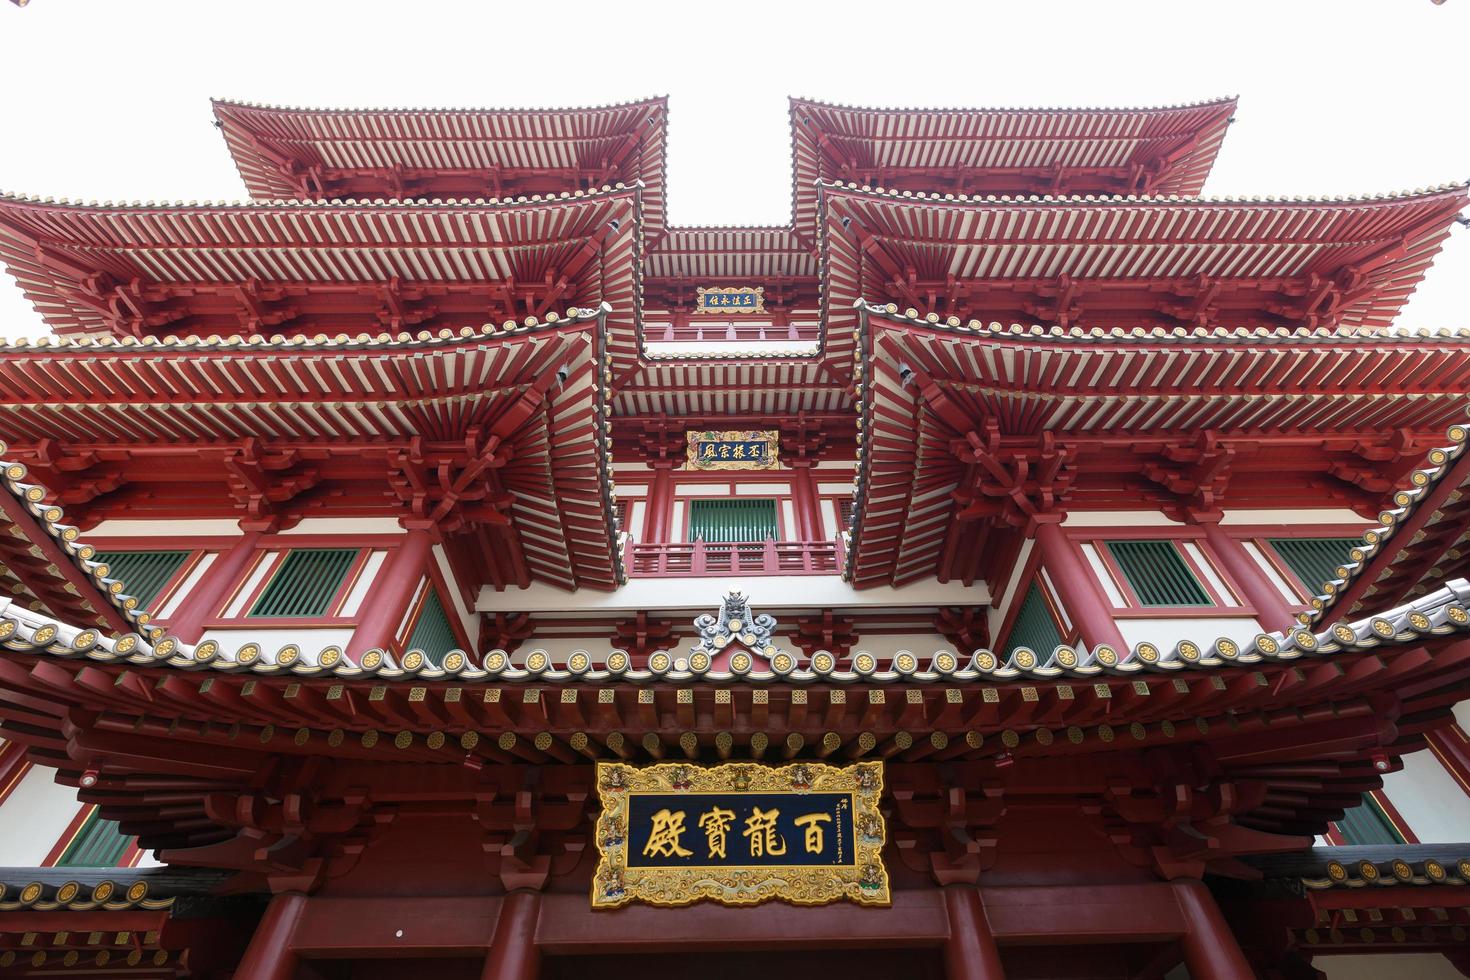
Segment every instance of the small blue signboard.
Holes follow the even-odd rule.
[[[779,433],[774,430],[728,430],[718,431],[689,432],[687,436],[688,463],[691,469],[712,470],[761,470],[774,468],[778,465],[777,452]]]
[[[696,308],[699,313],[765,313],[763,287],[740,286],[736,287],[698,287]]]

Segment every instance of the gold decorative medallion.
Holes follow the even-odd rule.
[[[592,908],[616,908],[635,901],[658,906],[680,906],[707,899],[734,907],[778,899],[799,905],[821,905],[845,899],[862,905],[887,906],[890,902],[889,880],[881,857],[887,833],[879,805],[883,789],[883,763],[867,762],[845,767],[803,762],[777,768],[750,763],[734,763],[705,768],[678,763],[640,768],[620,763],[598,763],[597,776],[602,809],[595,830],[600,861],[590,891]]]
[[[739,286],[730,287],[697,287],[696,311],[703,314],[750,313],[765,314],[763,287]]]
[[[687,458],[689,468],[695,470],[768,470],[778,468],[779,433],[774,430],[727,430],[723,431],[691,431],[687,433]]]

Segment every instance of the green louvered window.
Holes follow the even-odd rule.
[[[1387,844],[1403,844],[1407,842],[1395,828],[1379,804],[1368,794],[1364,794],[1360,805],[1346,811],[1342,819],[1337,822],[1337,828],[1347,845]]]
[[[1109,552],[1123,573],[1141,605],[1146,607],[1207,606],[1213,605],[1212,599],[1195,577],[1173,543],[1169,541],[1106,541]]]
[[[94,809],[86,818],[73,841],[69,844],[55,865],[59,867],[116,867],[134,839],[121,833],[117,822],[100,818],[98,810]]]
[[[772,499],[753,498],[749,499],[736,498],[717,500],[694,499],[690,503],[689,541],[700,539],[707,543],[746,542],[762,542],[769,538],[778,539],[778,531],[776,501]]]
[[[421,650],[433,666],[441,666],[445,655],[459,645],[444,607],[436,591],[431,586],[422,609],[405,646],[405,652],[412,650]]]
[[[1064,642],[1039,585],[1033,582],[1012,625],[1005,652],[1007,656],[1016,649],[1024,646],[1044,657]]]
[[[137,598],[140,609],[146,610],[162,589],[184,564],[190,555],[189,551],[98,551],[94,560],[106,563],[109,568],[108,577],[123,582],[124,594]]]
[[[1350,537],[1325,537],[1321,538],[1272,538],[1267,540],[1270,545],[1313,596],[1322,594],[1324,584],[1338,578],[1337,569],[1349,561],[1350,550],[1360,544],[1362,539]]]
[[[271,580],[248,614],[249,618],[320,617],[329,612],[332,602],[359,553],[358,549],[323,548],[319,549],[294,549],[287,553]]]

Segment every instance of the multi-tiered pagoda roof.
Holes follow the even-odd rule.
[[[360,882],[362,856],[385,840],[429,861],[440,844],[475,856],[448,886],[482,898],[481,860],[500,891],[587,886],[589,761],[886,759],[891,765],[895,882],[950,884],[1027,875],[1039,841],[1098,851],[1129,889],[1157,879],[1316,875],[1270,862],[1304,847],[1445,724],[1470,672],[1465,430],[1470,349],[1462,338],[1389,330],[1468,200],[1466,184],[1395,195],[1309,200],[1197,198],[1235,109],[1234,99],[1142,110],[884,110],[792,100],[793,217],[785,227],[672,227],[665,216],[665,99],[565,110],[311,110],[216,102],[213,110],[253,200],[241,204],[85,204],[0,196],[0,256],[58,338],[0,347],[0,587],[0,732],[166,860],[225,871],[204,890],[306,892]],[[983,609],[924,608],[944,647],[871,653],[832,607],[815,611],[801,650],[743,640],[712,656],[643,608],[580,650],[541,649],[529,611],[495,607],[496,626],[434,662],[421,650],[246,634],[179,636],[152,620],[85,537],[105,521],[234,519],[249,534],[288,532],[312,518],[378,519],[434,545],[472,618],[477,598],[558,595],[576,631],[627,585],[629,540],[613,467],[673,468],[692,428],[775,431],[772,453],[815,488],[821,462],[856,487],[840,539],[821,543],[832,595],[885,597],[869,615],[908,627],[915,586],[962,583],[977,607],[998,602],[1043,528],[1057,529],[1071,509],[1217,523],[1223,511],[1334,507],[1380,520],[1309,613],[1243,640],[1219,637],[1211,620],[1168,641],[993,645]],[[694,306],[698,289],[762,289],[763,318],[704,318]],[[73,910],[80,888],[45,879],[2,914]],[[158,879],[170,897],[196,898],[197,882]],[[149,912],[137,881],[122,912]],[[1426,855],[1408,879],[1432,877]]]

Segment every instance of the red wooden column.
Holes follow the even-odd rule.
[[[306,907],[307,897],[299,893],[281,893],[274,896],[255,931],[233,976],[235,980],[294,980],[299,959],[292,948],[293,935]]]
[[[654,475],[647,500],[647,513],[645,523],[645,539],[652,543],[665,543],[670,542],[673,500],[671,475],[674,462],[670,460],[660,459],[650,462]]]
[[[1004,975],[997,946],[983,907],[978,889],[972,884],[947,885],[944,889],[950,936],[944,946],[943,955],[947,980],[1003,980]]]
[[[168,633],[188,643],[197,642],[202,635],[206,621],[218,615],[246,573],[257,552],[262,533],[254,530],[244,532],[241,538],[228,550],[219,554],[168,621]]]
[[[792,473],[791,482],[794,514],[797,526],[794,530],[798,540],[810,542],[823,540],[824,536],[821,530],[821,520],[818,511],[818,497],[812,461],[804,459],[791,460]]]
[[[1058,520],[1039,524],[1035,533],[1036,546],[1061,603],[1070,618],[1077,626],[1083,643],[1091,650],[1100,645],[1109,645],[1121,654],[1129,650],[1112,616],[1107,598],[1096,578],[1094,571],[1062,529]]]
[[[1181,939],[1186,964],[1191,980],[1252,980],[1255,976],[1229,927],[1209,891],[1199,880],[1177,880],[1172,883],[1178,905],[1185,922],[1185,932]]]
[[[361,617],[346,650],[347,659],[355,662],[370,649],[388,649],[396,634],[430,559],[434,535],[425,527],[410,527],[406,532],[402,543],[390,553],[363,601]]]
[[[535,933],[539,916],[541,900],[540,893],[528,890],[509,891],[502,902],[485,965],[481,975],[482,980],[535,980],[538,972],[540,956],[535,943]]]
[[[1293,625],[1296,614],[1257,562],[1245,549],[1240,540],[1231,536],[1216,522],[1200,524],[1211,550],[1233,581],[1244,594],[1242,598],[1256,609],[1258,622],[1266,630],[1284,630]]]

